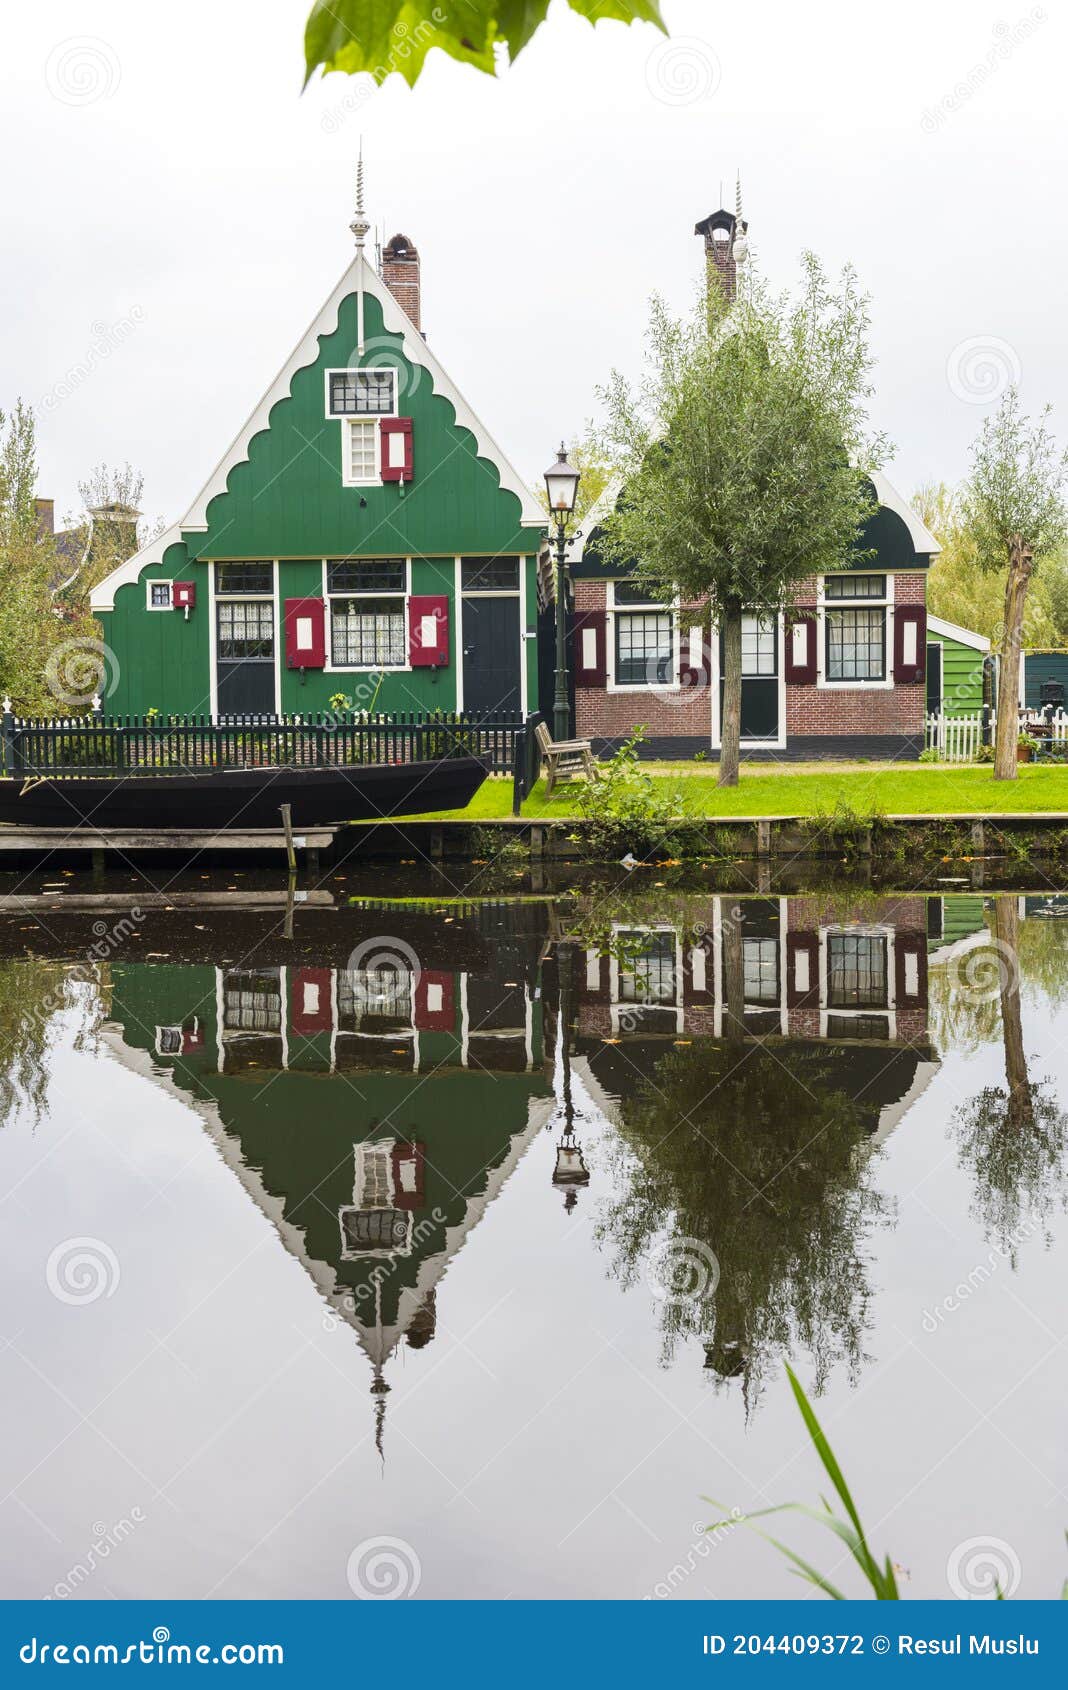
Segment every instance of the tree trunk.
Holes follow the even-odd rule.
[[[1019,735],[1019,680],[1023,632],[1023,621],[1033,564],[1033,552],[1020,534],[1012,537],[1006,586],[995,743],[994,778],[998,780],[1017,779],[1017,743]]]
[[[740,904],[722,901],[721,937],[724,983],[724,997],[722,1026],[723,1036],[729,1041],[741,1041],[745,1037],[744,1018],[745,999],[744,982],[744,952]]]
[[[718,782],[719,786],[737,786],[739,777],[739,757],[741,702],[741,638],[742,618],[741,605],[724,609],[721,624],[723,659],[723,678],[720,756]]]
[[[1006,1114],[1007,1124],[1015,1130],[1034,1128],[1033,1102],[1027,1067],[1021,1013],[1019,957],[1019,913],[1017,895],[1009,893],[994,897],[994,922],[1000,983],[1000,1001],[1008,1104]]]

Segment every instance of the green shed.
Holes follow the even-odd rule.
[[[1039,709],[1041,705],[1040,688],[1049,680],[1063,685],[1068,699],[1068,650],[1029,650],[1024,653],[1021,680],[1021,703],[1028,709]]]
[[[979,714],[984,704],[984,671],[990,652],[990,639],[929,613],[927,620],[927,710],[933,713],[942,712],[950,716]]]

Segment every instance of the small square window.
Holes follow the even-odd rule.
[[[337,416],[363,415],[368,416],[392,415],[394,408],[395,372],[392,368],[367,370],[351,370],[331,372],[329,378],[329,406],[331,414]]]
[[[172,605],[172,583],[168,580],[149,580],[148,587],[147,607],[151,610],[169,610]]]

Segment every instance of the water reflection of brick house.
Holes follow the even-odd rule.
[[[723,1035],[727,989],[725,957],[732,922],[739,927],[744,1005],[742,1023],[746,1036],[900,1045],[925,1044],[927,1036],[927,920],[923,896],[871,900],[859,912],[820,898],[712,898],[686,927],[666,922],[615,923],[607,946],[587,948],[577,971],[577,1030],[581,1036],[608,1039]]]

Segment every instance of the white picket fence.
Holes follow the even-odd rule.
[[[926,715],[925,747],[938,750],[940,760],[952,763],[961,763],[975,761],[983,741],[984,718],[981,713],[966,715],[947,715],[944,711]],[[1068,713],[1058,709],[1048,722],[1041,712],[1020,712],[1020,732],[1027,732],[1044,741],[1048,737],[1053,748],[1068,747]],[[989,742],[993,743],[996,726],[996,713],[991,709],[988,721]]]

